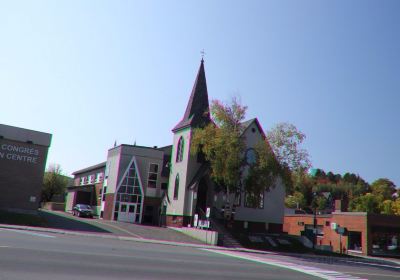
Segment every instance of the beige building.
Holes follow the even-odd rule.
[[[52,136],[50,134],[26,129],[0,124],[0,189],[1,193],[0,200],[0,209],[11,211],[26,212],[34,212],[38,209],[41,198],[41,190],[43,183],[43,179],[47,158],[48,149],[50,145]]]

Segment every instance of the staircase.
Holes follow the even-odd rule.
[[[224,225],[224,221],[222,215],[219,220],[217,217],[218,216],[217,209],[213,208],[211,212],[211,217],[209,218],[210,222],[210,225],[211,229],[218,232],[218,244],[221,246],[229,248],[244,248],[232,235],[229,231]],[[201,208],[197,208],[197,212],[199,215],[199,219],[206,219],[206,216],[204,212]]]
[[[212,229],[218,232],[219,238],[222,242],[221,246],[229,248],[244,248],[231,234],[221,223],[220,221],[214,218],[210,218]]]

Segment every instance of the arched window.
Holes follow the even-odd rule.
[[[178,199],[179,187],[179,175],[178,173],[175,180],[174,195],[174,200],[177,200]]]
[[[176,162],[181,162],[183,159],[184,145],[184,141],[183,137],[180,137],[178,143],[177,147]]]

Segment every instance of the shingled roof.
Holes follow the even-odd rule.
[[[190,126],[195,127],[208,123],[210,120],[209,105],[207,87],[204,66],[204,61],[202,58],[200,66],[190,97],[185,113],[181,121],[174,127],[172,131],[175,132],[179,130]]]

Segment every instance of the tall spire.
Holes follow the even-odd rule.
[[[195,127],[208,123],[210,121],[209,106],[207,87],[204,66],[204,62],[203,58],[202,58],[198,73],[195,81],[185,113],[181,121],[173,128],[173,132],[190,126]]]

